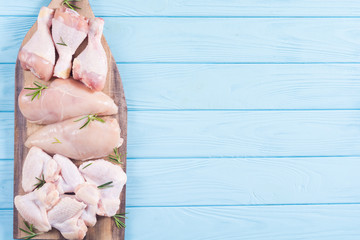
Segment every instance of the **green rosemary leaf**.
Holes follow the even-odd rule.
[[[29,235],[22,238],[23,239],[31,239],[37,236],[38,235],[40,234],[38,233],[36,233],[34,232],[35,228],[34,229],[33,224],[29,225],[29,222],[28,224],[25,220],[24,223],[28,230],[26,230],[24,229],[19,227],[20,230]]]
[[[124,228],[126,227],[125,223],[124,223],[119,219],[121,218],[125,218],[123,219],[128,218],[124,215],[128,213],[121,213],[119,214],[115,214],[113,217],[116,225],[119,229]]]
[[[111,182],[108,182],[104,184],[97,186],[97,188],[102,189],[110,187],[114,187],[111,185],[109,185],[113,183],[113,181],[109,181]]]
[[[55,137],[54,136],[55,141],[51,143],[53,144],[60,143],[61,145],[62,142],[58,139]]]
[[[81,169],[84,169],[91,165],[93,163],[90,163],[88,164]]]
[[[40,83],[36,81],[33,82],[33,84],[38,87],[36,88],[31,87],[23,88],[29,90],[33,90],[34,92],[26,94],[26,96],[32,96],[31,101],[33,101],[37,95],[38,99],[39,99],[41,95],[42,91],[43,90],[48,88],[47,86]]]
[[[60,43],[56,43],[56,44],[64,46],[68,46],[67,45],[62,38],[61,36],[60,38],[61,42]]]
[[[44,174],[42,174],[42,179],[41,179],[37,177],[35,177],[39,182],[35,184],[34,183],[35,189],[38,189],[42,187],[46,182],[44,179]]]
[[[77,122],[86,118],[87,118],[87,121],[79,128],[81,129],[87,126],[90,122],[95,120],[100,122],[105,123],[105,122],[102,118],[98,117],[97,118],[97,114],[94,115],[90,114],[74,121],[75,122]]]

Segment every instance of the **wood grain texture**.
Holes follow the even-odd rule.
[[[360,233],[360,225],[358,221],[360,213],[360,205],[308,205],[278,206],[253,206],[209,207],[151,208],[147,207],[133,208],[127,208],[128,214],[126,237],[127,240],[146,240],[150,239],[165,240],[171,239],[176,240],[190,239],[199,240],[217,239],[232,240],[260,240],[269,239],[273,240],[306,239],[329,240],[357,240]],[[0,235],[5,239],[12,239],[7,229],[11,229],[11,211],[7,210],[0,210],[0,224],[1,222]]]
[[[332,0],[312,0],[290,1],[266,0],[268,1],[258,0],[170,0],[125,0],[121,1],[113,0],[103,1],[89,0],[92,6],[95,14],[101,16],[207,16],[300,16],[358,16],[360,12],[360,3],[356,0],[344,0],[340,1]],[[39,0],[25,1],[16,0],[12,1],[4,1],[0,10],[0,15],[35,15],[40,7],[50,2],[50,0]]]
[[[129,110],[144,110],[159,109],[170,110],[197,109],[325,109],[359,109],[360,97],[360,64],[244,64],[117,64],[122,76]],[[8,90],[14,88],[14,82],[8,80],[14,78],[13,64],[0,64],[0,111],[12,111],[14,103],[13,92]]]
[[[17,60],[15,71],[15,118],[14,151],[14,196],[24,194],[21,184],[22,170],[23,162],[28,151],[24,145],[27,135],[40,127],[40,126],[27,122],[21,113],[18,104],[17,97],[25,85],[29,85],[38,80],[30,71],[25,71],[21,68],[19,60]],[[122,84],[116,64],[108,45],[104,37],[102,37],[102,44],[107,55],[108,69],[106,83],[103,91],[113,98],[119,109],[119,113],[114,116],[119,121],[121,132],[121,137],[125,140],[119,150],[120,155],[126,155],[127,149],[127,108]],[[85,239],[112,239],[117,240],[124,239],[124,229],[118,229],[115,224],[112,218],[106,217],[98,217],[97,224],[93,227],[88,229]],[[13,234],[14,238],[20,238],[26,236],[18,227],[24,228],[23,220],[20,214],[14,208],[14,222]],[[80,8],[79,13],[88,18],[94,18],[94,15],[87,0],[83,0],[77,4]],[[54,229],[33,239],[64,239],[57,230]],[[125,195],[126,187],[124,186],[120,196],[121,203],[119,212],[125,212]],[[25,37],[22,46],[28,41],[37,29],[37,24],[35,23],[28,32]],[[50,8],[56,8],[61,6],[62,0],[53,0],[49,5]],[[75,56],[81,52],[87,45],[87,41],[84,41],[79,47]],[[123,167],[126,173],[126,159],[125,157]],[[75,162],[76,165],[80,165],[82,162]]]
[[[226,158],[202,159],[183,158],[179,159],[129,159],[127,166],[127,173],[129,180],[127,184],[127,207],[152,206],[184,206],[237,205],[280,204],[308,204],[331,203],[358,203],[360,198],[360,157],[325,157],[323,158]],[[4,208],[12,208],[13,204],[12,184],[13,176],[13,162],[1,160],[0,165],[0,184],[1,188],[0,205]]]
[[[267,157],[316,156],[360,156],[360,111],[169,111],[130,111],[128,126],[128,157],[134,158],[209,157]],[[0,136],[3,143],[0,146],[1,158],[11,159],[13,148],[5,143],[12,140],[11,135],[13,128],[12,113],[2,112],[0,116],[4,119],[0,129]]]
[[[126,18],[104,17],[105,21],[104,32],[117,62],[169,62],[202,63],[206,62],[225,63],[254,63],[258,62],[267,63],[290,62],[294,63],[313,62],[359,62],[359,53],[358,42],[360,42],[360,18],[318,18],[314,19],[306,18],[170,18]],[[30,27],[30,23],[35,21],[35,17],[0,17],[0,35],[7,35],[12,37],[0,38],[0,62],[9,62],[9,59],[16,59],[17,51],[25,34]]]

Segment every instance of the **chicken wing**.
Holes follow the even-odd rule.
[[[42,232],[48,232],[51,228],[47,215],[47,210],[51,209],[54,205],[58,203],[59,199],[59,194],[57,190],[55,185],[51,183],[46,183],[40,188],[34,191],[22,196],[19,195],[15,197],[14,202],[15,206],[21,215],[25,220],[31,224],[33,224],[36,229]]]
[[[79,185],[84,183],[84,179],[75,165],[71,160],[65,157],[58,154],[55,154],[53,158],[59,166],[61,170],[60,175],[60,177],[57,183],[57,187],[60,194],[74,192],[77,187]]]
[[[98,186],[111,182],[104,188],[99,188],[100,194],[100,200],[98,205],[99,207],[97,214],[103,216],[114,216],[119,208],[120,206],[120,195],[121,191],[127,180],[127,176],[123,170],[119,165],[115,165],[107,161],[100,159],[101,160],[88,161],[79,166],[79,170],[83,175],[87,182],[91,183]],[[90,163],[93,163],[85,168],[84,167]]]
[[[86,206],[85,204],[80,202],[75,199],[70,197],[62,196],[59,203],[52,208],[48,213],[48,219],[51,226],[59,230],[63,236],[67,239],[82,239],[86,236],[87,228],[84,222],[80,217],[82,214]]]
[[[86,204],[87,205],[83,212],[81,217],[84,221],[86,225],[91,227],[95,225],[97,220],[96,218],[96,214],[98,210],[98,205],[100,198],[100,194],[99,190],[96,185],[86,182],[76,187],[75,192],[76,199]]]
[[[36,184],[40,181],[38,180],[43,178],[47,182],[54,182],[58,180],[59,176],[60,169],[57,164],[52,158],[52,157],[47,154],[37,147],[32,147],[29,151],[24,162],[22,172],[22,186],[25,192],[30,192],[34,190]]]

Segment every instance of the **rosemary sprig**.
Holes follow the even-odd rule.
[[[56,43],[56,44],[64,46],[68,46],[67,45],[62,38],[61,36],[60,38],[61,42],[60,43]]]
[[[103,118],[97,117],[97,114],[93,115],[91,114],[89,115],[88,115],[74,121],[75,122],[81,121],[82,120],[86,118],[87,118],[87,121],[79,128],[81,129],[87,126],[90,122],[95,120],[98,121],[102,122],[102,123],[106,122],[102,119]]]
[[[35,189],[38,189],[42,187],[46,182],[44,178],[44,174],[43,173],[41,179],[37,177],[35,177],[39,182],[35,184],[34,183]]]
[[[113,181],[109,181],[111,182],[108,182],[104,184],[97,186],[97,188],[102,189],[110,187],[114,187],[111,185],[109,185],[113,183]]]
[[[60,140],[59,140],[55,137],[54,136],[55,141],[51,143],[53,144],[60,143],[61,144]]]
[[[90,163],[88,164],[81,169],[84,169],[91,165],[93,163]]]
[[[37,233],[33,232],[35,231],[35,227],[34,229],[33,224],[29,225],[29,222],[28,224],[25,220],[24,223],[28,230],[24,230],[23,228],[18,228],[22,231],[28,234],[29,234],[29,235],[22,238],[23,239],[31,239],[40,234],[41,233]]]
[[[82,8],[78,7],[75,5],[69,2],[78,2],[82,0],[64,0],[62,3],[62,5],[65,5],[71,9],[75,11],[77,10],[75,9],[80,9]]]
[[[114,151],[114,155],[110,155],[108,156],[109,160],[116,163],[123,164],[123,161],[122,163],[121,158],[127,155],[126,154],[125,152],[124,156],[121,153],[120,155],[117,148],[114,148],[113,151]]]
[[[38,87],[34,88],[36,87],[32,88],[30,88],[28,87],[23,89],[34,90],[34,92],[26,94],[26,96],[32,96],[32,99],[31,100],[32,102],[37,95],[38,99],[39,99],[41,95],[41,91],[48,88],[47,86],[40,83],[36,81],[34,81],[33,84]]]
[[[128,218],[124,215],[128,213],[119,213],[121,214],[117,214],[113,216],[116,225],[119,229],[124,228],[127,226],[119,219],[121,218],[126,219]]]

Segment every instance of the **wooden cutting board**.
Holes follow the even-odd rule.
[[[27,122],[19,110],[17,97],[24,86],[30,84],[36,80],[39,81],[35,76],[28,71],[24,71],[20,65],[17,59],[15,71],[15,125],[14,148],[14,196],[25,194],[21,186],[23,162],[29,150],[23,145],[28,135],[41,127],[41,126]],[[119,150],[124,158],[122,158],[124,171],[126,172],[127,127],[127,107],[124,92],[123,85],[114,59],[107,43],[103,35],[102,40],[103,46],[107,55],[108,65],[107,81],[103,91],[114,99],[119,108],[119,113],[115,116],[120,123],[121,133],[121,137],[125,140]],[[116,226],[113,219],[108,217],[102,217],[98,216],[96,225],[88,230],[85,239],[98,240],[120,240],[124,239],[124,229],[119,230]],[[23,219],[14,206],[13,233],[14,238],[23,238],[26,234],[20,231],[19,227],[26,229],[23,222]],[[88,18],[95,18],[88,0],[82,0],[79,2],[71,2],[82,9],[77,10],[78,13]],[[49,232],[40,235],[33,239],[63,239],[61,235],[57,230],[54,229]],[[121,202],[119,213],[125,213],[125,201],[126,185],[125,185],[120,196]],[[37,23],[35,23],[25,36],[21,46],[23,46],[31,37],[37,29]],[[51,8],[57,8],[61,6],[63,0],[52,0],[48,7]],[[75,55],[76,56],[87,46],[87,39],[80,46]],[[83,162],[75,160],[75,164],[78,166]]]

